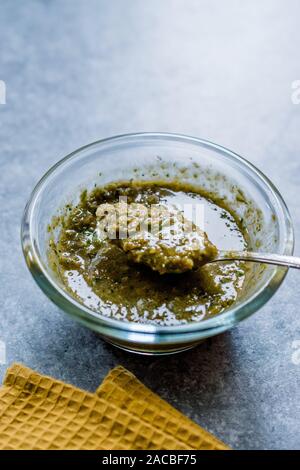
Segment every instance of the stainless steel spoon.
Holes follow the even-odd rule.
[[[209,263],[213,262],[228,261],[239,261],[256,262],[269,264],[300,269],[300,257],[273,254],[265,253],[254,252],[240,251],[219,251],[217,256],[209,261]]]

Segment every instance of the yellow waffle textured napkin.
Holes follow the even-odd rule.
[[[151,450],[182,450],[189,449],[224,450],[229,449],[223,443],[194,423],[157,396],[137,380],[135,376],[120,366],[112,370],[105,379],[95,394],[84,391],[73,386],[40,374],[20,364],[14,364],[7,371],[3,385],[0,390],[0,449],[35,449],[39,450],[54,449],[134,450],[138,449]]]

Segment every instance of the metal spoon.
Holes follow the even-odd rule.
[[[300,257],[273,254],[265,253],[254,252],[240,251],[219,251],[216,257],[207,262],[209,263],[213,262],[228,261],[239,261],[256,262],[269,264],[300,269]]]

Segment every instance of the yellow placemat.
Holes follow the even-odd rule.
[[[81,390],[73,386],[40,374],[20,364],[14,364],[7,371],[0,393],[0,449],[60,449],[131,450],[135,449],[174,450],[194,449],[221,450],[229,449],[223,443],[194,423],[157,396],[137,380],[135,376],[122,367],[115,368],[107,376],[95,394]]]

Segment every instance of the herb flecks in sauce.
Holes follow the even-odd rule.
[[[198,228],[205,231],[210,241],[221,250],[243,250],[247,247],[245,236],[236,219],[222,202],[192,186],[175,183],[130,181],[95,188],[91,193],[83,192],[79,204],[67,211],[61,222],[61,231],[57,242],[50,241],[49,258],[50,262],[68,292],[83,304],[105,316],[120,320],[165,325],[173,325],[196,321],[218,314],[236,302],[241,294],[246,274],[245,264],[238,262],[233,262],[210,264],[193,271],[189,271],[179,274],[159,274],[143,264],[133,263],[122,248],[108,239],[101,239],[98,234],[96,211],[101,204],[118,204],[120,196],[126,196],[128,204],[159,205],[167,208],[180,207],[184,204],[199,204],[203,205],[204,226]]]

